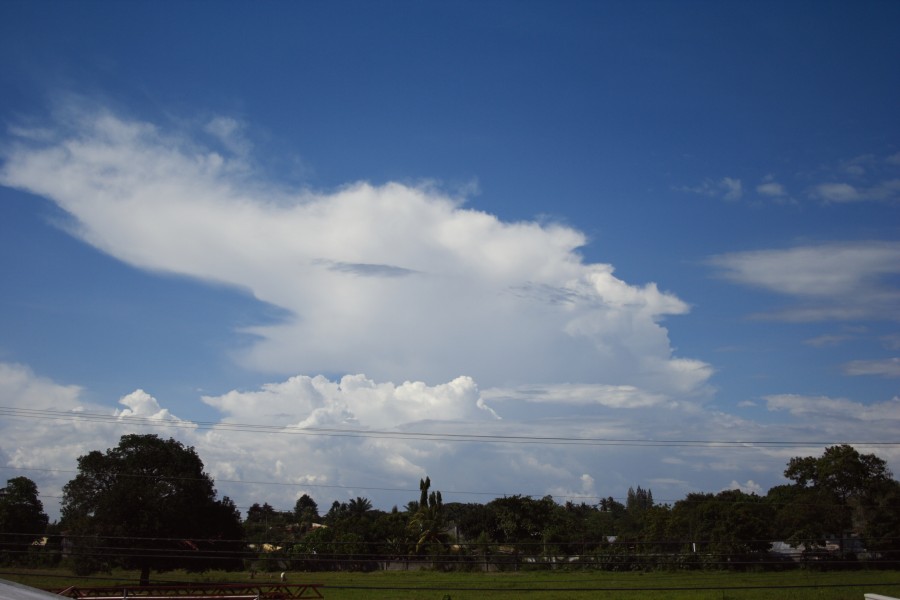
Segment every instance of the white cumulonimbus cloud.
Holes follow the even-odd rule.
[[[220,282],[250,291],[257,299],[285,309],[287,317],[277,323],[248,329],[258,339],[241,358],[245,366],[274,374],[363,373],[377,381],[449,382],[466,375],[484,386],[576,382],[639,387],[652,394],[692,395],[703,391],[712,370],[703,362],[674,356],[662,318],[687,313],[688,304],[651,284],[633,286],[614,276],[611,265],[585,262],[577,250],[587,242],[583,234],[567,226],[534,222],[507,223],[428,186],[354,183],[333,191],[292,190],[261,180],[246,155],[252,148],[237,121],[219,117],[191,137],[101,111],[68,111],[66,125],[11,130],[14,141],[5,154],[0,183],[49,198],[74,218],[73,233],[102,251],[139,268]],[[198,142],[204,133],[220,152]]]
[[[174,436],[197,449],[220,488],[244,506],[259,500],[287,510],[302,492],[322,502],[365,494],[381,506],[417,498],[416,481],[428,473],[453,500],[484,501],[494,492],[584,496],[620,494],[633,485],[652,480],[657,500],[677,499],[686,491],[719,489],[730,481],[754,485],[799,451],[657,445],[646,440],[718,438],[727,442],[751,439],[811,439],[817,427],[838,439],[848,432],[895,425],[896,400],[867,413],[850,401],[784,396],[768,397],[769,407],[803,419],[804,429],[759,424],[707,409],[703,404],[712,367],[701,361],[675,356],[662,319],[688,312],[688,304],[652,284],[632,285],[617,278],[611,265],[586,262],[578,252],[587,239],[575,228],[536,222],[507,223],[433,187],[357,182],[333,191],[291,190],[265,180],[252,168],[252,146],[238,120],[215,117],[191,136],[99,111],[68,111],[65,119],[39,128],[15,128],[0,171],[0,183],[46,197],[73,217],[72,234],[134,267],[230,284],[286,311],[282,322],[250,329],[259,339],[241,359],[246,366],[285,376],[256,389],[200,398],[222,414],[217,423],[196,424],[180,419],[149,393],[139,389],[120,398],[117,410],[82,402],[80,387],[55,384],[20,365],[0,364],[0,394],[13,410],[0,424],[0,454],[6,464],[58,489],[73,473],[75,456],[113,446],[121,434],[137,430]],[[713,260],[730,278],[805,298],[845,298],[849,290],[868,292],[859,310],[896,306],[894,291],[878,278],[900,265],[896,244],[874,244],[726,255]],[[695,191],[741,198],[741,181],[727,177]],[[815,413],[811,406],[827,407],[841,419]],[[77,420],[77,414],[109,417]]]

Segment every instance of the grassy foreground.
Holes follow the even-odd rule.
[[[288,573],[288,583],[320,583],[326,586],[321,590],[327,600],[346,599],[461,600],[488,598],[500,600],[581,600],[593,599],[614,600],[676,599],[741,600],[825,600],[862,599],[865,592],[900,597],[900,571],[863,571],[823,572],[797,570],[770,573],[698,572],[613,573],[603,572],[529,572],[488,574],[478,573],[396,572],[359,573]],[[136,572],[118,571],[90,580],[80,579],[63,570],[2,570],[0,578],[44,589],[58,589],[73,585],[134,585],[138,578]],[[216,572],[192,574],[177,571],[153,575],[153,583],[196,582],[250,582],[249,574]],[[260,583],[277,581],[276,575],[259,573],[254,581]]]

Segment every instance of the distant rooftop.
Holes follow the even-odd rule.
[[[51,599],[60,600],[60,596],[46,591],[1,579],[0,580],[0,598],[7,600],[47,600]]]

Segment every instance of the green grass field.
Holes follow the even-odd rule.
[[[871,592],[900,597],[900,571],[865,571],[823,572],[795,570],[775,573],[694,572],[619,573],[596,572],[529,572],[486,574],[480,573],[396,572],[356,573],[288,573],[288,583],[321,583],[323,595],[329,600],[340,599],[471,600],[485,598],[509,600],[668,599],[749,600],[815,600],[862,599],[864,593]],[[1,578],[45,589],[58,589],[73,585],[134,585],[137,581],[137,572],[116,571],[91,580],[78,578],[65,571],[31,570],[13,572],[8,570],[0,573]],[[217,572],[194,574],[177,572],[154,574],[153,583],[192,582],[249,582],[249,574]],[[259,573],[254,582],[278,582],[276,574]]]

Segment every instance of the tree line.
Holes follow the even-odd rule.
[[[801,564],[825,567],[882,566],[896,568],[900,565],[900,486],[881,458],[846,445],[828,447],[820,457],[792,457],[783,473],[790,483],[774,487],[764,496],[736,490],[691,494],[671,504],[654,502],[651,489],[631,488],[623,503],[609,496],[594,503],[558,503],[551,497],[507,496],[484,503],[445,502],[428,477],[420,481],[419,497],[389,511],[377,510],[366,497],[334,502],[324,512],[308,494],[300,496],[291,510],[278,510],[266,503],[253,503],[244,516],[227,496],[220,499],[194,448],[153,435],[125,435],[115,448],[78,457],[78,474],[64,486],[60,521],[50,523],[39,499],[37,486],[26,477],[11,478],[0,492],[0,563],[34,566],[66,564],[81,575],[118,567],[139,569],[141,583],[148,583],[151,571],[216,569],[258,571],[403,569],[408,568],[491,570],[542,568],[589,568],[612,570],[671,568],[782,568]]]

